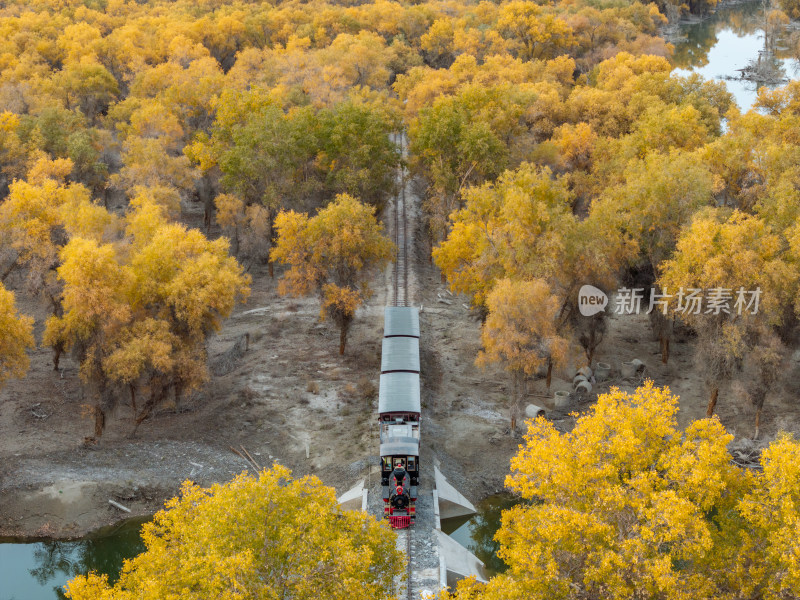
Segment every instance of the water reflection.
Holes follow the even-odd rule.
[[[462,545],[466,547],[485,564],[489,576],[506,571],[507,565],[496,555],[500,545],[494,540],[494,536],[501,524],[502,512],[520,503],[522,499],[509,494],[498,494],[487,497],[476,505],[478,513],[474,516],[449,519],[442,521],[442,531],[452,537]]]
[[[755,101],[757,89],[761,84],[740,78],[741,70],[753,64],[762,56],[764,61],[773,64],[774,74],[780,77],[796,77],[798,73],[798,63],[796,55],[797,42],[794,34],[781,28],[772,37],[770,52],[765,54],[765,17],[763,5],[759,0],[721,7],[710,17],[698,22],[680,24],[680,35],[670,40],[675,46],[673,60],[678,74],[697,73],[706,78],[724,81],[742,110],[748,110]]]
[[[720,41],[718,35],[723,32],[730,32],[735,37],[756,36],[763,35],[763,13],[760,1],[753,1],[719,8],[713,15],[698,22],[681,24],[680,29],[682,40],[674,41],[675,47],[673,61],[677,68],[688,69],[709,65],[709,51]]]
[[[139,533],[141,525],[150,518],[138,518],[127,521],[121,525],[99,530],[83,539],[74,541],[57,541],[21,542],[0,539],[0,600],[51,600],[65,597],[61,587],[74,576],[94,571],[107,574],[112,582],[117,580],[124,560],[136,556],[145,549]]]

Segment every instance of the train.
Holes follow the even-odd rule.
[[[420,391],[419,311],[416,307],[398,306],[385,307],[378,409],[379,416],[381,483],[385,517],[393,528],[400,529],[413,525],[416,517],[417,490],[419,485],[421,408]]]

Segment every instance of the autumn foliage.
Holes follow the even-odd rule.
[[[0,386],[10,377],[23,377],[30,363],[25,350],[34,345],[33,332],[33,320],[29,317],[19,315],[16,309],[13,293],[7,290],[0,283]]]
[[[763,472],[750,472],[733,464],[726,446],[733,438],[715,418],[696,421],[681,432],[676,425],[677,396],[648,382],[630,394],[615,388],[600,396],[590,412],[578,418],[573,430],[564,434],[543,418],[530,422],[524,445],[513,459],[506,484],[526,501],[505,512],[497,538],[502,546],[499,553],[510,569],[483,586],[467,580],[458,586],[457,599],[634,598],[786,598],[798,594],[796,542],[792,533],[798,515],[792,503],[800,492],[797,464],[800,443],[784,436],[767,448],[762,457]]]
[[[393,577],[402,573],[401,553],[395,548],[395,536],[386,525],[361,512],[342,511],[337,504],[334,490],[312,476],[294,479],[288,469],[276,465],[255,477],[242,474],[225,485],[217,484],[206,490],[186,481],[179,497],[174,498],[143,527],[142,536],[147,549],[134,559],[126,561],[119,581],[111,586],[106,575],[80,576],[67,583],[67,598],[74,600],[128,599],[237,597],[244,598],[346,599],[389,600],[392,596]]]
[[[48,314],[38,325],[57,370],[68,360],[79,367],[83,398],[93,409],[95,439],[119,405],[137,427],[169,399],[179,403],[209,380],[208,342],[249,292],[251,279],[278,267],[280,293],[318,298],[321,316],[338,326],[342,354],[356,314],[373,292],[368,281],[391,261],[395,250],[378,219],[397,188],[399,166],[409,169],[409,192],[419,196],[425,248],[453,291],[465,294],[482,322],[478,365],[500,364],[513,378],[512,431],[531,379],[594,361],[608,328],[604,312],[587,318],[578,312],[577,291],[588,283],[609,291],[627,282],[672,298],[650,320],[667,364],[672,332],[681,326],[694,335],[695,361],[705,377],[708,417],[727,400],[725,382],[737,378],[756,410],[754,437],[759,437],[762,411],[797,343],[800,299],[800,83],[759,91],[756,109],[741,113],[723,84],[675,72],[661,26],[686,14],[706,15],[718,0],[613,1],[289,0],[274,2],[219,0],[6,0],[0,4],[0,382],[25,375],[34,323],[17,308],[39,300]],[[731,437],[713,417],[678,430],[675,396],[648,383],[632,393],[611,390],[566,434],[543,420],[532,423],[507,483],[527,501],[506,515],[499,537],[510,570],[485,586],[466,582],[457,592],[464,599],[607,598],[773,600],[800,595],[798,442],[781,436],[762,454],[762,470],[749,473],[732,466],[725,446]],[[92,574],[69,584],[72,598],[269,597],[388,598],[398,558],[389,532],[364,517],[338,511],[331,491],[313,479],[293,480],[284,469],[205,490],[190,486],[146,529],[147,553],[128,564],[116,586]],[[679,290],[729,290],[733,311],[682,313],[675,293]],[[772,30],[800,14],[798,0],[780,0],[766,18]],[[761,291],[758,312],[735,312],[737,290]]]
[[[279,290],[284,293],[302,296],[317,294],[320,299],[322,318],[331,318],[340,330],[339,354],[344,354],[347,334],[358,307],[373,293],[368,284],[368,269],[384,267],[394,256],[394,245],[383,233],[383,226],[376,220],[371,207],[346,194],[342,194],[314,217],[292,211],[280,213],[276,221],[278,241],[271,254],[272,259],[289,266],[280,283]]]
[[[482,328],[482,340],[483,350],[479,353],[476,363],[483,366],[499,361],[512,376],[514,392],[511,414],[511,428],[514,432],[526,395],[526,379],[536,374],[541,367],[546,367],[549,379],[553,366],[562,366],[568,353],[569,341],[560,335],[558,328],[559,299],[552,294],[546,282],[540,279],[525,281],[515,281],[504,279],[497,283],[487,299],[488,316]]]

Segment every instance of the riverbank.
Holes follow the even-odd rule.
[[[247,464],[232,453],[197,442],[167,440],[159,442],[110,443],[100,449],[78,447],[69,452],[56,452],[39,456],[7,458],[0,469],[0,537],[71,539],[82,537],[100,527],[114,524],[131,517],[149,515],[162,508],[165,500],[175,495],[183,481],[191,481],[204,486],[226,481],[246,468]],[[126,512],[112,505],[110,499],[130,510]]]

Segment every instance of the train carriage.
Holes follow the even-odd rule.
[[[414,307],[385,307],[385,314],[384,338],[391,337],[411,337],[419,339],[420,335],[419,315],[418,310]]]
[[[381,374],[394,373],[420,373],[420,365],[419,342],[417,338],[409,337],[391,337],[383,339],[381,362]]]

